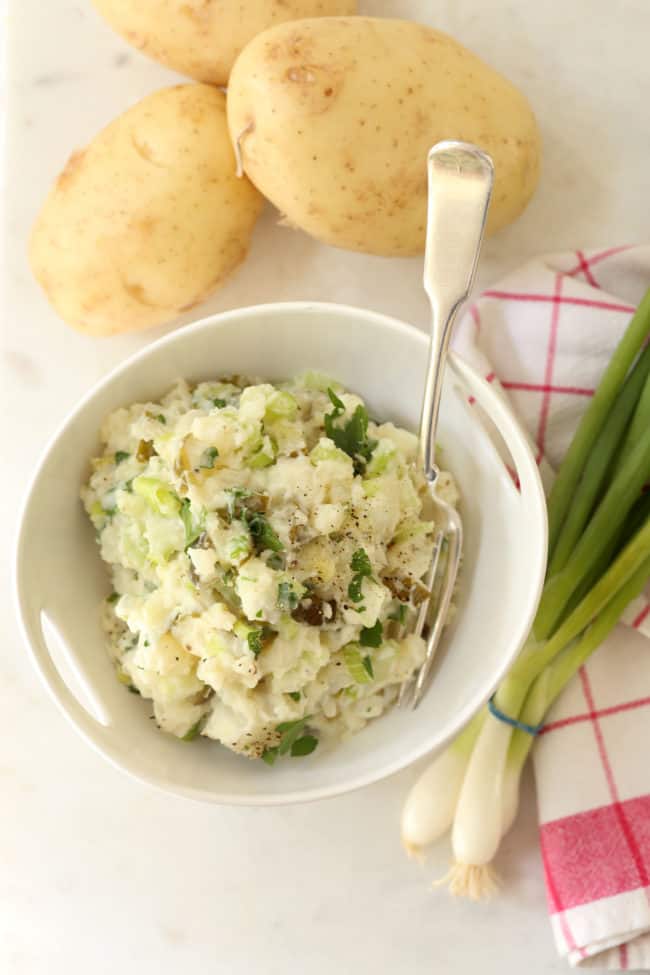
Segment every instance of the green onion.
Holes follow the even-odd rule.
[[[114,457],[115,464],[118,465],[128,459],[132,455],[125,451],[120,450],[115,452]]]
[[[551,633],[561,614],[563,608],[579,584],[588,573],[592,564],[606,549],[609,541],[616,534],[639,495],[650,473],[650,424],[641,438],[633,447],[629,456],[618,469],[611,484],[574,549],[564,568],[547,582],[537,613],[534,629],[537,638],[545,638]]]
[[[277,598],[278,606],[284,611],[289,613],[297,608],[299,601],[299,595],[295,590],[291,582],[287,581],[283,581],[278,584],[278,593]]]
[[[650,289],[643,298],[616,349],[593,397],[583,416],[562,464],[550,494],[548,502],[549,528],[549,557],[553,556],[560,532],[580,476],[602,426],[604,418],[608,415],[628,372],[650,331]]]
[[[650,370],[650,344],[643,352],[625,383],[595,442],[570,506],[548,570],[549,577],[564,568],[592,512],[613,459],[636,406]]]

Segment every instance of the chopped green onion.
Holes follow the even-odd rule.
[[[561,529],[579,479],[605,418],[608,414],[632,364],[650,332],[650,289],[643,298],[616,349],[602,377],[597,389],[582,418],[554,482],[548,501],[549,525],[549,557],[553,555]]]
[[[407,618],[408,608],[406,604],[400,603],[397,609],[392,613],[388,615],[388,619],[398,622],[400,625],[404,625]]]
[[[114,457],[115,464],[118,465],[125,461],[131,456],[129,452],[120,450],[115,452]]]
[[[203,716],[182,736],[182,740],[188,742],[194,740],[200,733],[204,724],[205,720],[205,716]]]
[[[286,612],[290,613],[297,608],[300,598],[293,586],[289,581],[283,581],[278,584],[278,590],[277,601],[280,608]]]

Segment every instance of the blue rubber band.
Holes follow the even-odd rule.
[[[533,736],[537,736],[543,727],[542,723],[535,726],[530,725],[513,718],[501,711],[494,702],[494,694],[488,701],[488,710],[494,717],[514,728],[522,731]]]

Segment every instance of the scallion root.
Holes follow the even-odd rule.
[[[498,876],[490,864],[472,865],[455,862],[445,876],[436,882],[433,886],[447,885],[451,895],[455,897],[461,897],[476,901],[486,900],[495,895],[499,889],[499,883]]]

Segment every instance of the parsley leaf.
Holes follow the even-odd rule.
[[[310,716],[305,717],[294,721],[284,722],[278,725],[276,730],[281,736],[279,744],[264,751],[261,757],[266,764],[273,765],[277,758],[290,753],[292,757],[301,757],[312,753],[317,746],[319,740],[311,735],[302,735]]]
[[[362,646],[376,648],[381,645],[383,636],[383,627],[381,622],[378,619],[372,627],[365,627],[360,631],[359,642]]]
[[[282,551],[284,547],[279,537],[264,514],[258,511],[250,510],[245,503],[252,495],[250,491],[242,488],[233,488],[226,492],[228,496],[227,509],[230,520],[241,520],[247,527],[253,540],[257,555],[266,549],[275,552]]]
[[[255,544],[257,554],[265,550],[270,550],[274,552],[281,551],[284,547],[279,537],[267,519],[263,514],[255,512],[247,516],[246,523]]]
[[[118,465],[129,458],[131,456],[129,452],[119,450],[115,452],[114,459],[116,465]]]
[[[299,600],[298,595],[289,581],[284,581],[279,583],[277,601],[280,608],[286,612],[291,612],[298,606]]]
[[[369,557],[364,549],[360,548],[353,553],[351,560],[351,568],[354,573],[362,576],[369,577],[372,575],[372,569]]]
[[[309,755],[314,751],[318,744],[318,739],[311,735],[305,735],[295,741],[291,747],[290,753],[292,757],[301,757]]]
[[[359,404],[350,418],[341,425],[335,424],[335,420],[339,419],[343,414],[345,410],[344,404],[336,394],[329,387],[328,394],[334,408],[332,412],[324,416],[324,425],[326,434],[336,445],[340,449],[353,459],[355,474],[362,474],[377,444],[376,440],[369,438],[367,434],[369,419],[368,413],[364,406]]]
[[[362,589],[362,584],[363,578],[371,578],[372,574],[372,569],[369,557],[362,547],[353,553],[351,560],[351,567],[354,575],[348,586],[348,595],[351,601],[355,603],[361,602],[363,598]]]
[[[215,460],[219,456],[219,452],[217,448],[213,446],[204,451],[200,459],[200,468],[205,469],[213,469]]]
[[[247,636],[247,640],[249,648],[256,658],[266,646],[270,638],[274,636],[274,631],[266,624],[249,630]]]

